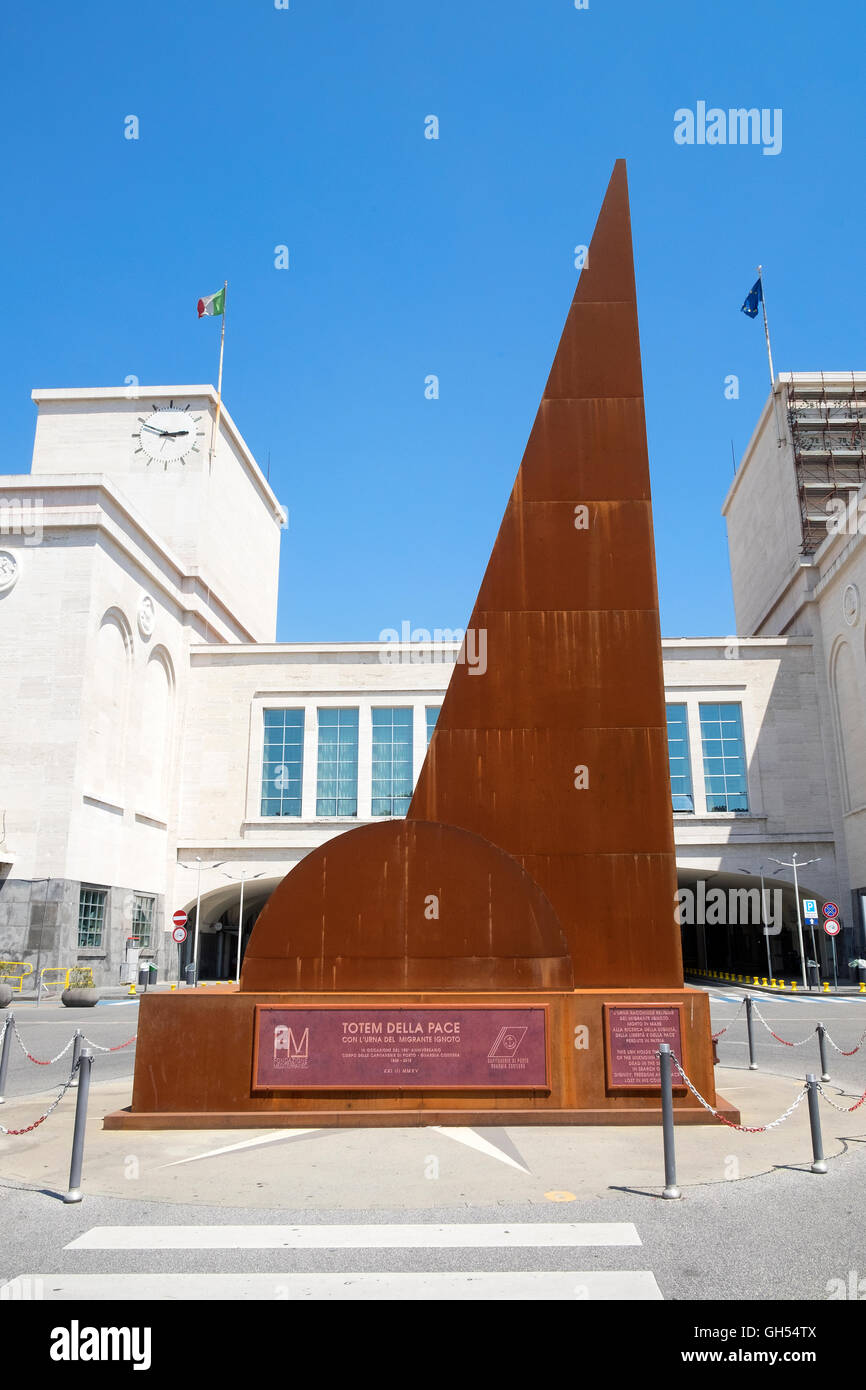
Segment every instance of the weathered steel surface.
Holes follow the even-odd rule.
[[[272,896],[258,920],[242,968],[241,989],[309,991],[408,989],[544,989],[573,987],[572,965],[560,925],[544,894],[514,859],[472,832],[427,822],[388,821],[364,826],[334,838],[302,860]]]
[[[680,938],[673,911],[676,880],[657,594],[634,276],[625,166],[617,162],[539,410],[468,627],[487,634],[487,673],[459,663],[454,671],[408,815],[463,826],[491,839],[519,861],[543,889],[562,925],[571,952],[577,986],[681,986]],[[586,787],[576,788],[577,768],[585,768]]]
[[[674,917],[675,863],[649,478],[626,174],[617,162],[536,419],[469,626],[486,634],[486,670],[461,662],[453,674],[406,821],[350,831],[311,853],[278,887],[254,929],[241,974],[241,990],[499,989],[563,987],[573,965],[576,986],[681,987],[680,933]],[[437,916],[424,912],[432,895]]]
[[[374,992],[273,994],[205,990],[149,994],[142,998],[132,1109],[107,1115],[105,1128],[232,1127],[279,1125],[545,1124],[578,1123],[659,1124],[659,1095],[612,1092],[605,1075],[604,1005],[683,1006],[683,1063],[698,1089],[712,1103],[715,1096],[707,993],[687,990],[507,991]],[[313,1008],[329,1004],[339,1007],[412,1008],[491,1004],[507,1008],[543,1006],[548,1010],[551,1063],[550,1089],[469,1092],[436,1085],[421,1091],[254,1091],[252,1085],[256,1006],[281,1004]],[[689,1093],[676,1097],[677,1123],[717,1123]],[[575,1049],[576,1029],[585,1030],[587,1047]],[[717,1098],[727,1117],[738,1122],[738,1112]]]

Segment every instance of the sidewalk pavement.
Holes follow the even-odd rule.
[[[129,984],[122,984],[96,987],[100,999],[114,999],[139,998],[148,993],[177,991],[192,988],[184,983],[179,984],[175,981],[159,981],[154,985],[131,988]],[[36,989],[23,989],[20,993],[15,991],[9,1008],[21,1002],[36,1003]],[[198,989],[216,989],[235,988],[235,981],[206,981],[199,984]],[[50,995],[42,994],[42,1004],[60,1002],[60,991]]]
[[[424,1208],[523,1201],[543,1203],[616,1195],[626,1189],[659,1196],[664,1180],[661,1127],[441,1127],[161,1131],[103,1131],[102,1116],[130,1104],[131,1078],[121,1080],[95,1081],[91,1087],[82,1188],[85,1194],[136,1198],[161,1203],[196,1203],[257,1208]],[[807,1103],[804,1099],[786,1122],[765,1133],[745,1133],[718,1122],[676,1129],[678,1178],[681,1188],[746,1179],[782,1166],[808,1169],[812,1157]],[[72,1088],[46,1123],[20,1136],[0,1136],[0,1183],[61,1194],[67,1189],[76,1091]],[[734,1068],[716,1067],[719,1092],[742,1109],[743,1125],[759,1125],[778,1119],[797,1097],[803,1084],[792,1078]],[[843,1154],[851,1140],[866,1143],[866,1105],[847,1115],[820,1101],[825,1154],[829,1161]],[[7,1128],[24,1128],[41,1114],[57,1091],[11,1100],[0,1108],[0,1122]],[[838,1105],[851,1106],[857,1098],[830,1082],[824,1088]]]

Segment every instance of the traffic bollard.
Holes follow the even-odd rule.
[[[83,1199],[80,1186],[82,1169],[87,1109],[91,1072],[92,1054],[89,1049],[82,1047],[79,1058],[79,1080],[74,1125],[72,1155],[70,1168],[69,1189],[62,1199],[67,1203],[77,1203]]]
[[[753,1031],[752,1008],[753,1002],[750,996],[745,995],[747,1032],[749,1053],[749,1069],[753,1070],[758,1069],[758,1065],[755,1059],[755,1049]]]
[[[818,1023],[817,1028],[821,1069],[821,1081],[826,1082],[831,1079],[828,1070],[826,1056],[826,1044],[825,1039],[826,1029],[824,1023]]]
[[[82,1046],[83,1035],[79,1029],[75,1030],[71,1073],[74,1077],[79,1060]],[[78,1079],[76,1076],[73,1085],[77,1085]]]
[[[672,1057],[670,1045],[662,1043],[659,1048],[665,1179],[665,1187],[662,1195],[666,1199],[676,1199],[682,1196],[677,1184],[672,1083]]]
[[[3,1039],[2,1052],[0,1052],[0,1104],[5,1103],[5,1090],[14,1026],[14,1016],[10,1013],[7,1017],[7,1024]]]
[[[818,1082],[813,1074],[806,1074],[806,1081],[808,1092],[808,1104],[813,1154],[811,1172],[821,1174],[828,1172],[823,1153],[819,1108],[819,1101]]]

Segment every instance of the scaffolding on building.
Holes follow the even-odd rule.
[[[812,555],[826,538],[834,517],[846,516],[845,529],[853,500],[866,481],[866,375],[852,373],[849,380],[835,373],[829,381],[822,374],[813,378],[795,378],[786,384],[787,416],[794,456],[800,509],[803,555]]]

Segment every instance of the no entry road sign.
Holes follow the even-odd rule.
[[[181,944],[187,939],[187,932],[184,926],[175,926],[172,931],[172,937],[175,943]]]
[[[172,917],[172,921],[175,927],[185,927],[188,919],[187,913],[181,909],[174,912]]]

